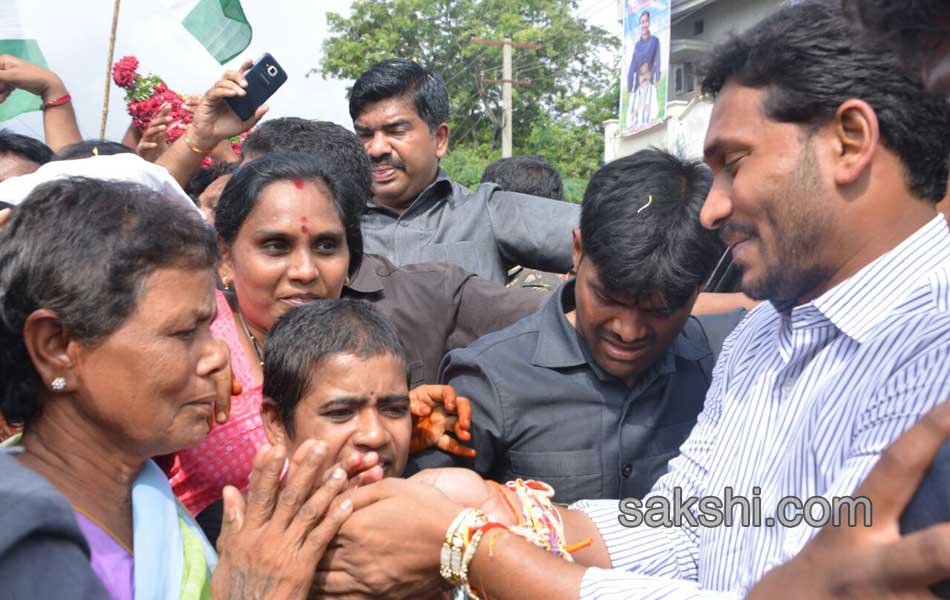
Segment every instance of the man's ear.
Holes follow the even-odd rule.
[[[449,128],[447,123],[441,123],[434,133],[436,144],[436,157],[440,159],[447,153],[449,145]]]
[[[286,447],[290,437],[288,434],[283,421],[280,408],[271,398],[264,396],[262,402],[260,411],[265,430],[269,443],[273,446],[281,445]]]
[[[58,314],[50,309],[38,309],[28,316],[23,326],[23,340],[35,368],[47,389],[53,389],[52,382],[61,377],[65,382],[65,387],[59,387],[54,391],[59,392],[73,391],[76,387],[78,376],[75,372],[76,361],[74,355],[79,346],[71,337],[68,330],[62,323]]]
[[[573,269],[576,274],[576,272],[583,256],[583,250],[581,236],[581,230],[575,227],[572,231],[572,251]]]
[[[880,132],[878,119],[873,108],[862,100],[853,98],[845,101],[837,108],[831,131],[825,134],[832,136],[835,156],[831,157],[831,164],[834,181],[837,185],[850,185],[865,175],[880,143]]]

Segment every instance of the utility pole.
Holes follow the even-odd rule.
[[[502,80],[490,79],[482,79],[483,83],[502,84],[503,109],[504,113],[502,137],[502,158],[512,157],[512,133],[513,129],[512,102],[512,85],[529,85],[532,80],[514,80],[512,70],[512,47],[524,49],[540,49],[542,45],[512,42],[506,35],[501,41],[472,38],[470,43],[475,45],[494,46],[503,46],[503,76]]]

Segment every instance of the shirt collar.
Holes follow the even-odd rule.
[[[580,334],[564,315],[575,308],[575,280],[571,280],[559,287],[541,310],[538,341],[532,361],[533,365],[548,368],[567,368],[586,364],[593,370],[598,379],[603,381],[614,378],[597,364]],[[655,374],[673,374],[676,370],[676,356],[682,357],[688,360],[697,360],[709,354],[708,347],[704,348],[698,341],[688,338],[680,332],[666,351],[643,375],[639,380],[646,381],[652,380]]]
[[[582,340],[576,329],[566,318],[566,312],[573,310],[575,281],[572,280],[560,286],[552,295],[541,310],[538,340],[532,362],[536,366],[551,368],[563,368],[589,364],[597,366],[593,360],[589,361],[581,347]]]
[[[801,313],[803,322],[810,323],[815,320],[807,317],[815,308],[841,331],[859,343],[864,342],[872,329],[889,316],[896,306],[907,299],[909,293],[926,282],[936,267],[950,263],[950,235],[945,217],[938,215],[899,244],[864,267],[854,275],[823,294],[810,303],[793,309],[791,318],[796,321],[796,313]]]
[[[439,167],[436,178],[430,185],[423,189],[404,211],[404,214],[420,203],[420,198],[424,202],[431,197],[437,199],[447,198],[451,201],[454,195],[452,192],[454,186],[460,185],[450,179],[447,173]],[[376,204],[371,197],[367,200],[366,207],[370,209],[386,211],[396,214],[395,211],[384,206]]]

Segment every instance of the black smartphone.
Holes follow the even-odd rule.
[[[245,96],[228,98],[225,99],[234,113],[243,120],[249,120],[258,108],[288,79],[285,71],[269,53],[265,53],[257,60],[249,70],[245,72],[244,76],[248,83]]]

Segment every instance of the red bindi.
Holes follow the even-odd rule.
[[[309,228],[305,225],[301,225],[300,229],[301,233],[305,235],[309,234]]]
[[[300,178],[293,178],[293,183],[297,189],[303,189],[304,184],[302,179]]]

